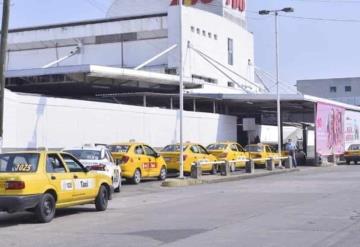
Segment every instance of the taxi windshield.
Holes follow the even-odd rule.
[[[180,152],[180,145],[178,144],[174,145],[176,144],[172,145],[169,145],[165,147],[160,151],[162,152]],[[183,147],[183,151],[185,151],[187,147],[185,144]]]
[[[253,145],[249,145],[245,147],[245,150],[248,152],[262,152],[262,148],[261,146]]]
[[[0,154],[0,173],[29,173],[36,172],[38,167],[39,158],[39,154],[31,153],[17,153],[15,154]]]
[[[109,148],[112,153],[127,153],[129,151],[130,145],[110,145]]]
[[[352,150],[352,151],[356,150],[360,150],[360,144],[354,144],[350,145],[350,146],[348,150]]]
[[[102,159],[101,155],[101,151],[95,150],[65,150],[63,151],[71,154],[75,157],[80,160],[100,160]]]
[[[209,144],[211,145],[207,146],[207,150],[224,150],[228,147],[227,146],[226,144]]]

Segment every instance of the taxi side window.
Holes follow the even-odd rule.
[[[236,145],[237,147],[240,152],[244,152],[245,151],[242,147],[241,145],[237,144]]]
[[[198,147],[200,152],[200,153],[204,154],[208,154],[208,153],[205,148],[199,145]]]
[[[142,146],[136,146],[134,150],[135,154],[140,155],[144,155],[145,154],[143,149]]]
[[[71,156],[66,154],[61,154],[61,155],[67,166],[70,172],[74,173],[75,172],[85,172],[85,168],[76,160]]]
[[[234,144],[231,145],[231,150],[236,152],[239,151],[236,145]]]
[[[46,165],[46,172],[49,173],[64,173],[66,172],[65,168],[60,159],[56,154],[49,154],[48,156],[47,154]]]
[[[200,153],[199,149],[196,145],[192,145],[194,146],[191,146],[190,150],[194,153]]]
[[[156,156],[157,153],[150,147],[145,145],[144,146],[144,150],[145,148],[146,155],[151,156]]]
[[[268,152],[272,153],[273,152],[270,147],[267,146],[266,148],[266,152]]]

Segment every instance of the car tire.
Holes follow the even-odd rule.
[[[217,168],[215,164],[212,166],[212,170],[209,172],[213,175],[217,174]]]
[[[350,160],[346,160],[346,164],[349,165],[350,165]]]
[[[141,171],[138,169],[136,169],[133,176],[132,181],[133,184],[139,184],[141,181]]]
[[[160,171],[160,173],[158,179],[158,180],[163,181],[165,180],[167,176],[167,172],[165,166],[163,166]]]
[[[41,199],[38,205],[36,206],[34,211],[36,219],[41,223],[47,223],[53,220],[56,210],[56,203],[55,199],[53,195],[49,193],[45,193],[41,198]]]
[[[121,183],[120,181],[118,187],[114,189],[114,192],[119,193],[121,192]]]
[[[354,160],[354,164],[356,165],[358,161],[356,160]]]
[[[107,189],[103,184],[100,188],[98,194],[95,200],[95,206],[97,211],[105,211],[107,209],[109,197],[109,193]]]

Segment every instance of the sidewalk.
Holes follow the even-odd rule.
[[[216,175],[203,175],[200,179],[186,178],[183,179],[175,178],[166,179],[162,184],[163,187],[180,187],[196,185],[205,184],[209,184],[225,182],[247,179],[272,175],[281,174],[300,171],[300,168],[295,168],[291,169],[275,169],[274,171],[270,171],[262,169],[256,169],[254,173],[250,174],[243,171],[236,172],[228,176],[221,176],[220,174]]]

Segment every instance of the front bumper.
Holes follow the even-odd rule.
[[[17,196],[0,196],[0,211],[6,211],[11,213],[16,212],[22,211],[36,207],[39,203],[41,199],[42,195],[40,194],[41,195],[37,195]]]

